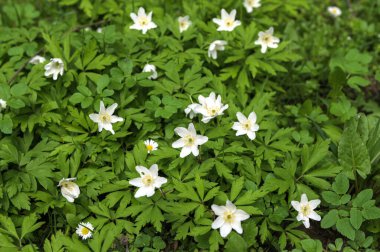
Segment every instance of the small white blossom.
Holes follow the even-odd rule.
[[[85,26],[84,31],[87,32],[91,31],[91,28],[90,27],[86,27]]]
[[[130,28],[131,29],[141,30],[143,34],[147,34],[146,33],[148,30],[156,28],[158,26],[153,22],[152,21],[152,12],[149,12],[149,14],[147,16],[144,8],[140,7],[138,11],[137,16],[135,13],[131,13],[130,16],[134,23]]]
[[[339,17],[342,13],[341,9],[335,6],[331,6],[327,8],[328,12],[334,17]]]
[[[99,26],[96,30],[97,33],[102,33],[103,31],[104,30],[100,27]]]
[[[266,54],[267,48],[277,48],[280,41],[279,38],[273,36],[274,29],[272,28],[274,27],[270,27],[267,31],[263,32],[264,31],[259,32],[259,39],[255,41],[256,46],[257,45],[261,45],[261,52]]]
[[[154,195],[155,191],[155,188],[160,188],[163,184],[167,183],[167,179],[163,177],[159,177],[158,174],[158,168],[157,164],[153,164],[150,168],[149,171],[146,167],[140,166],[136,166],[136,170],[137,170],[141,177],[130,180],[129,183],[130,184],[134,186],[139,187],[135,194],[135,198],[138,198],[144,196],[150,197]]]
[[[217,98],[214,92],[211,92],[208,98],[201,95],[198,98],[199,104],[200,105],[195,108],[196,112],[203,115],[202,122],[207,123],[213,118],[214,118],[220,115],[223,115],[223,111],[227,109],[228,108],[228,104],[224,105],[221,101],[221,97],[219,94]]]
[[[178,18],[179,26],[180,33],[184,32],[185,31],[192,25],[192,22],[189,20],[189,16],[183,16],[185,17],[180,17]]]
[[[144,143],[146,147],[148,153],[149,153],[158,149],[158,143],[153,140],[149,140],[151,139],[144,141]]]
[[[242,234],[243,230],[241,225],[241,221],[247,220],[250,216],[244,211],[236,208],[236,207],[231,201],[227,200],[226,206],[220,206],[213,204],[211,207],[213,211],[217,217],[212,224],[212,229],[216,229],[220,228],[220,233],[223,238],[225,237],[234,229],[237,233]]]
[[[82,238],[84,240],[85,240],[92,237],[92,233],[94,230],[93,225],[89,222],[86,223],[82,222],[78,225],[78,226],[76,230],[76,234]]]
[[[66,179],[64,178],[60,180],[58,186],[62,187],[61,188],[61,192],[64,198],[65,197],[69,202],[73,203],[75,199],[79,197],[80,193],[80,191],[79,187],[76,183],[72,182],[76,180],[76,178],[68,178]]]
[[[244,0],[244,3],[243,4],[249,14],[250,13],[253,11],[253,8],[259,8],[261,5],[260,0]]]
[[[313,200],[308,201],[308,199],[306,194],[302,194],[301,197],[301,202],[295,201],[291,201],[291,204],[296,211],[298,211],[297,221],[302,221],[305,227],[309,229],[310,225],[309,218],[314,220],[319,221],[321,220],[321,216],[317,214],[314,210],[320,203],[321,202],[319,199]]]
[[[252,140],[256,139],[256,134],[255,132],[259,130],[259,126],[260,125],[256,124],[257,117],[255,113],[256,112],[251,112],[248,117],[248,118],[244,116],[240,111],[236,115],[238,119],[239,122],[234,122],[232,129],[236,130],[236,136],[245,135],[246,135]]]
[[[157,79],[158,75],[156,69],[156,67],[154,65],[150,64],[146,64],[143,69],[143,72],[149,72],[152,74],[147,78],[150,79]]]
[[[217,59],[217,51],[224,51],[225,47],[227,44],[227,42],[223,40],[216,40],[210,44],[208,51],[208,57],[210,57],[214,59]]]
[[[104,105],[103,101],[100,101],[100,109],[99,114],[95,114],[95,113],[89,115],[90,119],[96,123],[98,123],[99,132],[100,132],[104,129],[111,132],[112,134],[116,134],[115,133],[112,127],[112,124],[118,122],[122,122],[123,118],[116,116],[113,115],[114,112],[118,105],[117,103],[112,104],[111,106],[106,109]]]
[[[4,110],[7,106],[7,102],[5,100],[1,99],[0,100],[0,112],[3,108]]]
[[[53,76],[53,80],[57,80],[58,76],[59,75],[63,76],[64,68],[64,64],[61,58],[52,58],[49,63],[44,66],[45,72],[45,76],[48,77],[52,75]]]
[[[195,156],[198,156],[199,154],[198,146],[202,145],[208,141],[208,137],[196,134],[196,131],[194,126],[193,123],[190,123],[187,129],[183,127],[178,127],[174,129],[175,133],[181,137],[180,139],[174,142],[173,141],[172,147],[175,148],[182,148],[180,155],[181,159],[187,156],[191,153]]]
[[[197,114],[196,110],[200,105],[201,104],[193,103],[189,105],[188,106],[185,110],[184,110],[187,117],[188,114],[190,119],[191,119]]]
[[[45,58],[39,55],[37,55],[33,57],[29,62],[29,63],[34,64],[38,64],[43,63],[47,60]]]
[[[236,15],[236,11],[234,8],[229,15],[224,8],[221,11],[221,19],[213,18],[213,22],[220,26],[217,29],[217,31],[233,31],[237,26],[241,25],[241,22],[239,20],[235,20]]]

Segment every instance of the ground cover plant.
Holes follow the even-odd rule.
[[[380,0],[345,1],[311,0],[200,0],[188,1],[166,0],[103,0],[2,0],[0,8],[0,251],[318,251],[378,251],[380,247],[380,59]]]

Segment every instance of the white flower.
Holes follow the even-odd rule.
[[[91,31],[91,28],[90,27],[86,27],[85,26],[84,31],[87,32]]]
[[[112,124],[118,122],[122,122],[123,118],[116,116],[113,115],[114,112],[118,105],[117,103],[112,104],[111,106],[106,109],[104,105],[103,101],[100,101],[100,109],[99,114],[95,114],[95,113],[89,115],[90,119],[96,123],[98,123],[99,132],[100,132],[104,129],[111,132],[112,134],[116,134],[115,133],[112,127]]]
[[[61,58],[52,58],[49,63],[44,66],[45,72],[45,76],[48,77],[52,75],[53,76],[53,80],[57,80],[58,76],[59,75],[63,76],[64,68],[64,64]]]
[[[208,98],[201,95],[198,98],[199,104],[201,104],[194,109],[196,109],[196,113],[199,113],[203,115],[202,122],[207,123],[213,118],[219,115],[223,115],[223,111],[227,109],[228,108],[228,104],[224,105],[221,103],[221,97],[219,94],[217,98],[215,98],[216,96],[214,92],[211,92]]]
[[[217,59],[217,51],[224,51],[225,47],[226,44],[227,46],[227,42],[223,40],[216,40],[210,44],[208,51],[208,57],[212,57],[213,59]]]
[[[37,55],[33,57],[29,62],[32,64],[39,64],[45,62],[46,60],[44,57]]]
[[[100,27],[99,26],[96,30],[97,33],[102,33],[103,31],[104,30]]]
[[[255,41],[256,46],[257,45],[261,45],[261,51],[262,53],[266,53],[268,47],[271,48],[277,48],[280,41],[279,38],[273,36],[274,29],[272,28],[274,27],[270,27],[267,31],[263,32],[264,31],[259,32],[259,39]]]
[[[7,102],[5,100],[1,99],[0,100],[0,112],[3,108],[4,110],[7,106]]]
[[[222,237],[226,237],[233,229],[238,233],[242,235],[243,231],[241,224],[241,222],[249,218],[249,215],[244,211],[236,208],[236,207],[231,201],[227,200],[226,206],[220,206],[213,204],[211,207],[217,217],[212,224],[212,229],[216,229],[220,228],[220,233]]]
[[[82,222],[80,222],[76,230],[76,234],[77,234],[84,240],[88,239],[86,238],[91,238],[93,230],[94,230],[93,225],[89,222],[86,223]]]
[[[150,79],[157,79],[158,75],[156,69],[157,68],[153,65],[151,64],[146,64],[143,69],[143,72],[149,72],[153,73],[147,78]]]
[[[317,214],[314,210],[320,203],[321,202],[319,199],[308,201],[307,195],[302,193],[301,198],[301,202],[295,201],[291,201],[291,204],[296,211],[298,211],[297,221],[302,221],[305,227],[309,229],[310,225],[309,218],[314,220],[319,221],[321,220],[321,216]]]
[[[250,13],[253,11],[253,8],[259,8],[261,5],[260,0],[244,0],[244,3],[243,4],[249,14]]]
[[[153,29],[157,27],[157,25],[153,22],[152,21],[152,12],[149,12],[149,14],[147,16],[144,8],[140,7],[137,15],[135,13],[131,13],[130,16],[134,22],[134,23],[131,27],[130,25],[130,29],[142,30],[142,33],[145,34],[149,29]]]
[[[73,182],[71,182],[76,180],[76,178],[68,178],[66,179],[64,178],[60,180],[58,186],[62,187],[61,188],[61,192],[64,198],[65,197],[70,203],[74,202],[74,199],[78,198],[80,194],[80,190],[78,185],[77,184]]]
[[[188,106],[184,111],[185,111],[186,117],[188,114],[191,120],[197,113],[196,110],[200,105],[201,104],[193,103],[189,105]]]
[[[252,140],[256,139],[256,134],[255,132],[259,130],[259,126],[260,125],[256,124],[257,117],[255,113],[256,112],[251,112],[248,117],[248,118],[244,116],[240,111],[236,115],[238,119],[239,122],[234,122],[232,129],[236,130],[236,136],[245,135],[245,134]]]
[[[146,147],[148,153],[151,153],[149,152],[154,151],[158,149],[158,143],[153,140],[147,140],[145,141],[144,142],[144,143]]]
[[[184,32],[185,31],[192,25],[192,22],[189,20],[189,16],[183,16],[185,17],[180,17],[178,18],[179,26],[180,33]]]
[[[150,197],[154,195],[155,191],[155,188],[159,188],[165,183],[167,183],[167,179],[163,177],[159,177],[158,174],[158,168],[157,164],[153,164],[150,168],[149,171],[146,167],[140,166],[136,166],[136,170],[137,170],[141,177],[140,178],[136,178],[129,181],[130,184],[139,188],[135,194],[135,198],[138,198],[144,196]]]
[[[203,144],[207,142],[208,141],[208,137],[196,134],[196,131],[194,126],[193,123],[190,123],[187,129],[183,127],[178,127],[174,129],[175,133],[181,137],[180,139],[174,142],[173,141],[172,147],[175,148],[182,148],[180,155],[181,159],[187,156],[192,152],[194,156],[198,156],[199,154],[198,146]]]
[[[239,20],[235,20],[236,12],[236,11],[234,8],[229,15],[224,8],[221,11],[221,19],[213,18],[213,22],[219,25],[217,31],[233,31],[237,26],[241,25],[241,22]]]
[[[335,6],[331,6],[327,8],[328,12],[333,16],[335,17],[339,17],[342,13],[341,9]]]

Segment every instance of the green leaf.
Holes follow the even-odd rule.
[[[352,200],[352,203],[354,207],[359,207],[363,206],[366,202],[372,199],[373,194],[373,190],[371,189],[366,189],[362,191],[356,196],[356,198]]]
[[[248,247],[247,244],[243,238],[239,235],[234,232],[229,235],[229,238],[225,246],[225,247],[224,251],[227,252],[246,251],[247,251]]]
[[[13,127],[13,123],[11,118],[9,114],[4,115],[0,114],[0,130],[5,134],[11,134],[12,132]]]
[[[0,222],[2,229],[0,229],[0,232],[3,232],[8,234],[11,235],[18,240],[19,238],[18,234],[16,230],[15,226],[10,218],[6,216],[0,215]]]
[[[342,218],[344,219],[339,219],[336,224],[336,227],[338,231],[339,232],[346,237],[352,240],[356,239],[355,238],[355,231],[350,222],[350,219],[348,218]]]
[[[231,191],[230,200],[233,201],[234,201],[241,191],[243,187],[244,183],[244,177],[240,177],[239,179],[234,180],[232,184]]]
[[[349,187],[349,181],[347,177],[342,173],[335,178],[335,182],[333,182],[332,187],[332,188],[336,193],[341,195],[346,193],[348,191]]]
[[[31,214],[31,215],[24,218],[22,223],[22,227],[21,230],[22,230],[20,239],[21,238],[22,239],[25,235],[34,231],[41,227],[44,223],[45,222],[40,222],[36,223],[38,219],[39,218],[35,215],[37,214]]]
[[[326,191],[322,192],[322,197],[326,202],[331,204],[334,205],[340,205],[340,196],[334,192],[330,191]]]
[[[317,240],[309,239],[304,239],[306,240],[302,240],[301,243],[302,247],[305,252],[321,252],[323,251],[323,247],[321,241]]]
[[[339,218],[338,210],[334,209],[332,210],[330,210],[323,218],[321,222],[321,227],[325,229],[329,228],[335,225],[337,221]]]
[[[380,208],[373,206],[372,207],[364,208],[362,212],[364,218],[368,220],[379,219],[380,217]]]
[[[363,221],[362,213],[356,208],[352,208],[350,211],[350,222],[353,227],[357,230],[359,229]]]
[[[303,166],[302,168],[302,172],[305,173],[310,169],[316,165],[318,163],[325,158],[328,153],[328,152],[330,141],[326,140],[327,141],[319,141],[311,148],[310,148],[306,145],[304,145],[302,152],[302,162]]]

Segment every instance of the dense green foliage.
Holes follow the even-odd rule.
[[[324,251],[376,251],[380,246],[380,162],[380,0],[334,1],[342,10],[342,15],[335,18],[327,12],[330,0],[261,0],[261,7],[248,14],[241,0],[198,0],[188,1],[166,0],[34,0],[2,0],[0,6],[0,99],[7,101],[7,107],[0,110],[0,251],[165,251]],[[243,234],[232,231],[225,239],[211,227],[215,217],[210,205],[225,205],[227,199],[251,216],[242,222]],[[221,95],[223,103],[230,105],[223,114],[204,124],[199,115],[191,119],[185,116],[184,109],[201,95],[207,96],[212,92]],[[159,175],[169,180],[151,197],[134,198],[136,190],[128,181],[139,176],[134,167],[141,165],[147,167],[158,163]],[[178,137],[173,130],[177,127],[187,127],[192,121],[199,134],[209,138],[200,148],[200,155],[180,158],[180,150],[171,147]],[[321,222],[311,220],[311,227],[307,229],[296,219],[297,213],[290,203],[294,200],[299,201],[303,192],[311,199],[320,199],[321,203],[316,210],[322,218]],[[90,114],[99,112],[100,100],[107,106],[118,103],[115,113],[125,121],[113,124],[115,135],[107,131],[98,132],[98,125],[89,118]],[[248,115],[254,110],[260,128],[252,141],[246,136],[237,136],[231,128],[238,112]],[[44,76],[46,63],[33,65],[28,62],[37,54],[47,58],[61,58],[65,65],[63,75],[56,80]],[[134,23],[129,15],[141,6],[148,12],[153,11],[153,20],[158,26],[146,33],[128,28]],[[219,31],[211,19],[219,17],[221,8],[238,11],[236,17],[242,24],[231,32]],[[274,35],[281,40],[277,49],[270,48],[264,55],[255,43],[259,32],[274,26]],[[61,178],[75,178],[81,194],[73,203],[67,202],[57,186]],[[75,232],[79,222],[90,222],[94,227],[92,238],[83,241]],[[215,40],[224,40],[228,43],[215,60],[208,56],[208,47]],[[189,15],[192,24],[188,30],[180,34],[177,17]],[[147,62],[157,67],[158,79],[149,79],[150,74],[142,71]],[[158,150],[148,153],[144,143],[149,138],[159,143]]]

